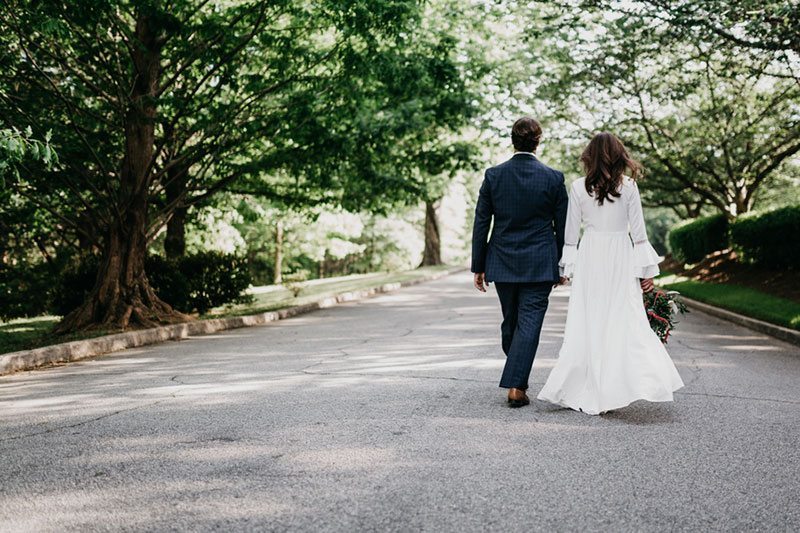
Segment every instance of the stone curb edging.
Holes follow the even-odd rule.
[[[296,316],[342,303],[359,300],[378,294],[387,293],[401,288],[435,280],[465,270],[465,267],[457,267],[428,275],[421,278],[402,282],[387,283],[377,287],[341,293],[306,304],[269,312],[228,318],[209,319],[103,336],[95,338],[69,342],[28,350],[8,353],[0,355],[0,376],[44,366],[81,360],[131,348],[154,344],[170,340],[179,340],[194,336],[213,333],[224,330],[261,325]]]
[[[708,304],[691,299],[681,295],[680,298],[690,309],[696,309],[707,314],[732,322],[736,324],[774,337],[789,343],[800,346],[800,331],[794,330],[749,317]]]

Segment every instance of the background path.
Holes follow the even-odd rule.
[[[128,351],[80,363],[0,378],[0,531],[155,530],[543,530],[669,531],[750,529],[800,531],[800,349],[698,313],[688,315],[668,346],[686,383],[674,404],[637,403],[612,415],[592,417],[538,402],[519,410],[508,409],[497,383],[504,358],[499,351],[499,307],[495,294],[482,295],[471,289],[471,276],[461,274],[355,304],[348,304],[270,325]],[[566,311],[567,289],[555,291],[534,370],[533,394],[539,391],[557,354]]]

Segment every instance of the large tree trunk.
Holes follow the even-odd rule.
[[[93,328],[122,329],[132,326],[145,327],[190,319],[157,298],[146,276],[144,264],[147,247],[147,219],[148,197],[152,173],[151,163],[154,145],[156,106],[156,93],[160,68],[160,52],[162,44],[149,16],[141,14],[137,20],[134,40],[139,42],[131,50],[135,75],[128,112],[125,118],[125,152],[120,171],[120,188],[119,217],[113,221],[107,231],[102,258],[94,288],[83,304],[64,318],[55,330],[60,333]]]
[[[747,188],[741,188],[736,190],[735,197],[731,204],[730,218],[735,218],[745,213],[749,212],[752,207],[752,194],[749,194]]]
[[[274,266],[274,284],[281,284],[282,282],[283,249],[283,224],[282,220],[278,220],[276,224],[276,236],[275,245],[276,243]]]
[[[186,207],[177,207],[167,223],[166,234],[164,244],[165,252],[168,258],[172,259],[176,259],[184,256],[186,251],[185,228],[187,209]]]
[[[425,222],[425,245],[423,258],[420,266],[433,266],[442,264],[441,253],[441,247],[440,236],[435,204],[432,202],[426,202],[425,207],[426,211]]]

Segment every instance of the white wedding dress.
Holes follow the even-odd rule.
[[[561,267],[565,276],[573,279],[569,303],[564,340],[556,364],[537,398],[590,414],[596,414],[623,407],[639,399],[657,402],[673,400],[673,392],[684,385],[662,342],[649,327],[638,278],[651,278],[659,273],[658,264],[661,260],[647,239],[639,193],[635,180],[624,178],[619,197],[600,205],[585,189],[585,179],[576,180],[571,187]],[[578,244],[581,222],[584,226],[584,233]]]

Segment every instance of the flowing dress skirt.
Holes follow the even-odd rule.
[[[657,402],[673,400],[673,392],[684,385],[664,346],[650,327],[642,299],[642,292],[635,274],[638,250],[634,250],[627,232],[586,231],[577,252],[564,339],[557,362],[537,398],[590,414],[596,414],[623,407],[639,399]]]

